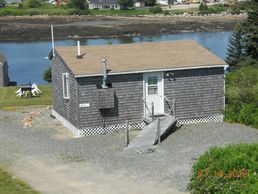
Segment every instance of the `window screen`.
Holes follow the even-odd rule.
[[[150,76],[152,77],[148,77],[148,95],[157,94],[158,94],[158,77],[156,76]]]
[[[70,98],[70,91],[69,78],[69,74],[67,73],[63,73],[62,75],[63,89],[63,98],[68,99]]]

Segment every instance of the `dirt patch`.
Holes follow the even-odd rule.
[[[167,17],[135,17],[87,16],[61,16],[55,17],[51,16],[38,16],[30,17],[26,16],[14,17],[0,17],[0,40],[21,40],[50,39],[50,23],[54,24],[55,39],[64,39],[76,37],[86,38],[101,37],[129,36],[150,35],[167,34],[185,32],[214,31],[222,31],[233,30],[236,23],[244,20],[247,16],[241,15],[239,16],[198,16],[176,17],[169,16]]]
[[[31,112],[27,115],[25,117],[22,121],[23,128],[33,127],[32,126],[33,117],[36,117],[39,113],[40,115],[40,112],[36,112],[34,111],[32,112]]]

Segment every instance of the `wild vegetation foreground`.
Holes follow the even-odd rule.
[[[39,192],[33,189],[28,185],[24,182],[20,180],[20,179],[16,177],[12,174],[5,170],[1,167],[0,168],[0,193],[3,194],[39,194]]]

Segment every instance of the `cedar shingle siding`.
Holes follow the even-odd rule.
[[[53,59],[52,64],[51,71],[52,69],[52,81],[53,97],[54,101],[53,106],[54,110],[56,111],[63,117],[76,127],[78,128],[79,127],[78,112],[78,108],[77,97],[78,99],[77,90],[77,82],[75,78],[72,75],[70,71],[62,60],[57,54]],[[63,96],[62,77],[62,73],[65,73],[68,72],[70,76],[69,75],[70,89],[70,99],[68,100],[64,99]]]
[[[207,116],[215,114],[222,114],[224,107],[224,67],[220,68],[199,69],[191,70],[187,70],[173,71],[174,75],[170,80],[165,77],[166,73],[165,72],[164,87],[164,95],[171,99],[175,99],[176,104],[176,108],[177,118],[188,118],[202,116]],[[165,101],[165,108],[168,112],[168,105]]]
[[[9,84],[8,69],[8,63],[6,57],[0,53],[0,87],[4,86],[8,86]]]
[[[122,124],[127,120],[133,123],[139,123],[141,120],[143,112],[143,78],[142,74],[131,74],[129,75],[121,75],[109,76],[109,80],[112,84],[115,94],[115,108],[104,112],[100,112],[97,107],[97,100],[96,96],[97,84],[102,84],[102,77],[94,77],[80,78],[78,79],[79,103],[90,103],[90,107],[80,108],[80,129],[91,127],[98,127],[103,125],[105,120],[105,125]]]

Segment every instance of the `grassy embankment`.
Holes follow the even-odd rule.
[[[10,4],[5,8],[1,8],[0,11],[0,16],[21,16],[44,15],[108,15],[129,16],[146,15],[150,15],[154,14],[150,12],[148,8],[142,9],[117,10],[81,10],[73,8],[69,8],[68,6],[64,5],[62,5],[58,6],[44,3],[38,7],[36,8],[25,8],[24,6],[20,6],[16,3],[17,4]],[[188,8],[190,9],[178,10],[166,10],[159,14],[170,15],[176,15],[186,13],[200,13],[199,9],[197,8]],[[211,13],[230,12],[231,8],[219,6],[218,5],[214,5],[209,7]]]
[[[38,191],[36,191],[27,184],[21,180],[15,177],[10,173],[5,170],[0,166],[0,193],[3,194],[40,194]]]
[[[51,85],[41,85],[43,86],[39,86],[39,88],[42,92],[43,93],[39,96],[34,97],[30,98],[29,97],[23,98],[16,97],[15,91],[19,89],[19,87],[0,87],[0,109],[3,110],[16,110],[16,107],[19,106],[25,106],[44,105],[51,105],[52,103],[52,90]]]

